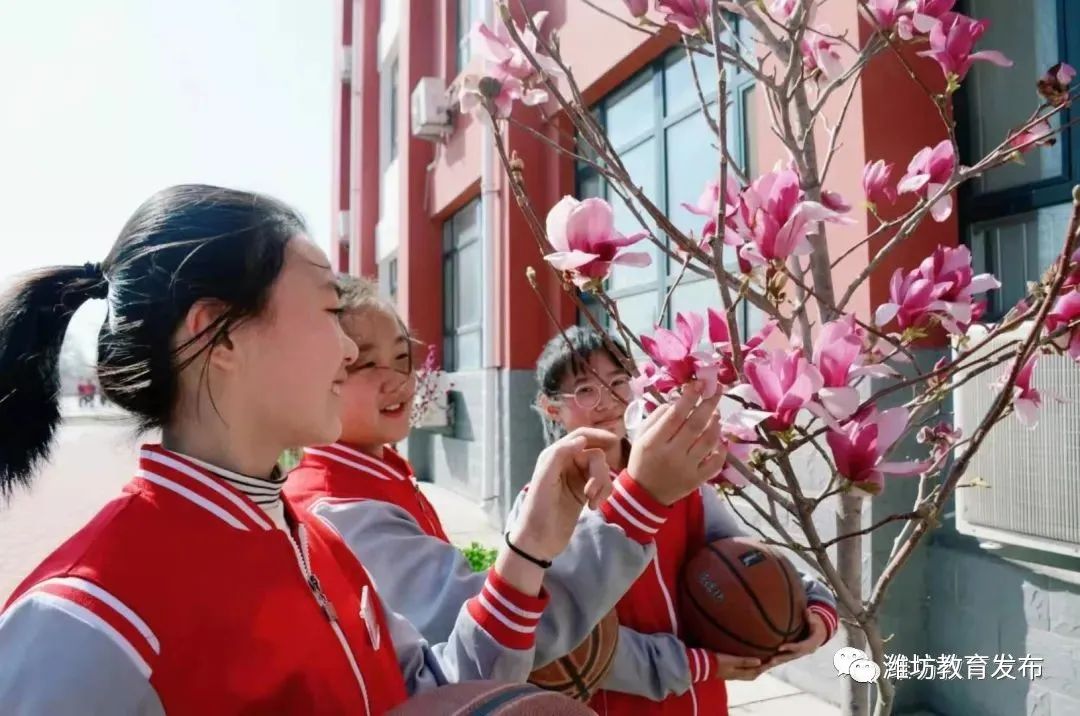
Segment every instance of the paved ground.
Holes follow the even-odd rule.
[[[0,503],[0,602],[6,601],[6,597],[39,561],[96,512],[128,480],[135,462],[135,452],[139,441],[129,424],[120,421],[113,410],[68,410],[71,416],[60,431],[52,460],[29,489],[17,491],[8,504]],[[731,683],[729,687],[732,716],[838,716],[839,710],[767,674],[754,682]],[[425,483],[422,487],[440,516],[450,536],[457,544],[466,545],[474,541],[496,548],[501,544],[501,535],[488,524],[482,511],[472,501],[444,488]]]

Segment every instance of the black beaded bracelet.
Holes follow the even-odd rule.
[[[508,531],[504,536],[506,545],[516,554],[521,557],[543,569],[547,569],[552,566],[552,562],[541,560],[530,555],[520,549],[511,542]]]

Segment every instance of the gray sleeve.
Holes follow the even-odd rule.
[[[685,645],[675,635],[668,633],[644,634],[625,627],[620,627],[618,643],[612,668],[602,684],[603,689],[640,696],[656,701],[661,701],[670,696],[683,694],[690,688],[691,682],[690,666]]]
[[[525,682],[532,668],[534,649],[512,649],[502,645],[482,629],[463,607],[449,641],[431,647],[411,624],[399,614],[388,612],[388,625],[408,694],[414,695],[445,684],[476,680],[493,680],[509,682]]]
[[[486,574],[473,572],[460,550],[454,546],[426,534],[405,510],[383,501],[365,500],[332,504],[322,503],[314,507],[315,515],[330,523],[368,571],[383,602],[410,622],[429,643],[440,643],[448,639],[464,603],[481,591]]]
[[[706,539],[710,542],[726,537],[747,535],[738,518],[724,502],[715,489],[704,485],[701,489],[704,506]],[[809,603],[824,604],[835,610],[836,599],[830,588],[822,581],[809,573],[797,567]]]
[[[92,615],[84,619],[45,597],[33,594],[17,602],[0,617],[0,700],[5,716],[164,716],[164,710],[146,675],[139,669],[128,654],[94,622]]]
[[[617,603],[643,571],[655,554],[655,544],[642,544],[630,538],[622,528],[607,521],[599,510],[584,509],[580,517],[574,533],[566,549],[555,558],[544,579],[544,586],[552,598],[537,628],[536,667],[543,666],[570,652],[587,637],[594,627]],[[517,517],[523,497],[520,493],[507,519],[507,525],[512,525]]]

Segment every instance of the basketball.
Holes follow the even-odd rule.
[[[568,654],[534,671],[528,681],[544,689],[564,694],[585,702],[590,699],[610,670],[614,660],[619,631],[618,617],[613,609],[600,621],[585,640]]]
[[[745,536],[718,540],[705,546],[690,559],[684,570],[680,595],[683,620],[687,638],[696,645],[721,653],[767,660],[776,654],[778,647],[785,643],[805,638],[806,622],[806,597],[799,575],[786,558],[766,545]]]
[[[391,711],[388,716],[525,716],[573,716],[596,715],[593,710],[569,697],[528,684],[498,682],[494,681],[470,681],[436,688],[410,699]]]

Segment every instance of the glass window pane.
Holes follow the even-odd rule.
[[[708,182],[718,177],[719,157],[714,147],[714,137],[702,113],[698,111],[668,128],[666,132],[667,207],[672,223],[686,234],[700,240],[704,225],[708,222],[708,218],[691,213],[683,207],[682,203],[695,204]],[[673,272],[678,271],[680,265],[670,258],[672,265],[669,269]]]
[[[741,110],[742,114],[741,120],[743,129],[744,143],[742,158],[746,173],[751,177],[756,177],[758,173],[757,165],[758,137],[759,128],[755,120],[755,115],[758,110],[755,106],[757,99],[756,84],[751,84],[743,90]]]
[[[583,199],[603,196],[601,179],[598,173],[593,172],[579,175],[578,190],[578,198]]]
[[[684,280],[674,292],[672,296],[669,312],[669,325],[673,324],[675,316],[681,312],[694,312],[704,315],[708,307],[723,311],[723,306],[715,279],[700,279],[692,282]]]
[[[477,238],[479,233],[479,200],[474,200],[457,212],[453,217],[454,231],[454,245],[459,246]]]
[[[621,155],[622,160],[633,181],[642,188],[643,193],[654,203],[659,205],[660,199],[657,194],[658,174],[656,163],[656,151],[655,140],[650,140]],[[609,288],[613,290],[655,281],[658,275],[658,263],[663,257],[658,248],[649,239],[644,239],[633,247],[633,251],[649,252],[653,259],[652,265],[644,267],[615,266],[612,272]],[[626,236],[643,230],[641,225],[619,196],[613,194],[607,198],[612,205],[616,228]],[[641,211],[641,215],[648,221],[651,230],[656,231],[647,214]]]
[[[1015,63],[1011,69],[1003,69],[986,62],[976,62],[967,81],[971,102],[969,117],[976,150],[981,157],[1005,139],[1011,130],[1025,122],[1030,108],[1037,99],[1034,79],[1042,75],[1046,69],[1060,60],[1057,33],[1058,21],[1055,0],[1034,0],[1028,3],[1017,3],[1013,0],[972,0],[970,11],[973,16],[990,20],[990,26],[980,41],[979,47],[1000,50]],[[1011,162],[976,180],[980,191],[995,191],[1058,176],[1062,173],[1062,144],[1033,150],[1024,155],[1024,163]]]
[[[456,318],[456,327],[479,323],[481,319],[481,305],[482,285],[480,243],[475,242],[461,249],[457,256],[457,276],[456,289],[458,300],[458,312]]]
[[[665,68],[664,79],[665,114],[671,116],[701,104],[690,61],[687,57],[685,51],[680,48],[671,55],[671,63]],[[694,54],[693,60],[702,92],[706,98],[716,97],[718,80],[714,58]]]
[[[444,256],[443,263],[443,324],[444,332],[452,332],[455,326],[454,319],[455,296],[454,255],[450,254]]]
[[[622,321],[635,335],[648,334],[652,333],[658,316],[659,306],[659,300],[655,291],[648,291],[643,293],[632,295],[615,301]]]
[[[650,72],[646,72],[647,76],[640,84],[619,92],[606,102],[606,118],[608,137],[614,147],[619,149],[628,142],[639,137],[653,127],[655,120],[654,86]]]
[[[481,366],[481,331],[475,331],[457,336],[455,340],[456,346],[456,370],[464,370],[479,369]]]
[[[994,273],[1002,284],[1002,289],[990,293],[989,318],[999,317],[1025,295],[1028,282],[1037,280],[1056,259],[1062,247],[1070,213],[1070,204],[1061,204],[1026,214],[973,226],[970,241],[973,255],[973,265],[976,271]]]

